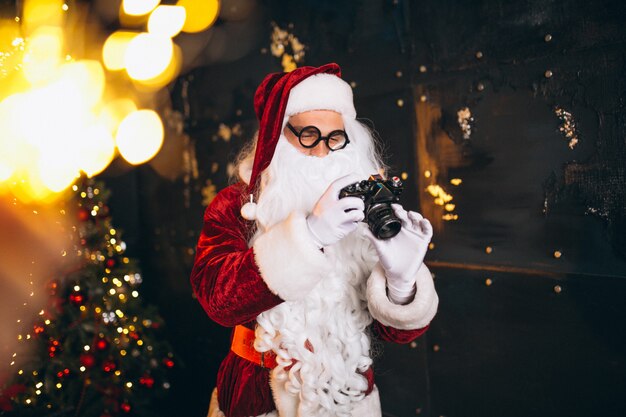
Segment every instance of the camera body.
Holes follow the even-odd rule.
[[[377,239],[388,239],[393,237],[398,234],[401,229],[401,222],[394,213],[391,204],[399,202],[399,196],[403,190],[403,184],[399,177],[394,177],[388,180],[384,180],[380,175],[371,175],[368,180],[357,182],[347,186],[340,190],[339,198],[350,197],[357,197],[362,199],[365,204],[365,216],[364,221],[367,222],[369,228]]]

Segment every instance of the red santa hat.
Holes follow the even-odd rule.
[[[357,116],[354,107],[352,89],[341,77],[341,68],[335,63],[331,63],[318,67],[301,67],[287,73],[274,73],[268,74],[256,90],[254,101],[254,105],[259,123],[259,129],[254,160],[248,187],[252,202],[245,204],[242,208],[242,216],[249,220],[254,220],[256,208],[252,198],[261,172],[269,166],[282,130],[284,119],[293,115],[312,110],[331,110],[353,119]]]
[[[255,110],[259,121],[259,129],[255,156],[249,185],[251,192],[256,185],[260,174],[270,163],[283,127],[284,118],[307,111],[316,110],[331,110],[340,113],[345,117],[356,118],[356,113],[353,103],[352,89],[346,82],[341,79],[341,69],[337,64],[331,63],[318,67],[300,67],[289,73],[272,73],[267,75],[256,91],[254,99]]]

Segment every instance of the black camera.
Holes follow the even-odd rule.
[[[371,175],[369,179],[358,182],[347,186],[340,190],[339,198],[350,197],[357,197],[363,200],[365,204],[365,219],[371,231],[377,239],[388,239],[393,237],[398,234],[401,229],[401,222],[394,213],[391,204],[399,202],[399,196],[403,189],[403,185],[401,181],[397,176],[389,180],[385,180],[379,175]]]

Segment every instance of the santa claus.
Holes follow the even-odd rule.
[[[221,191],[207,208],[191,279],[196,296],[211,319],[233,329],[231,349],[220,367],[209,411],[209,417],[246,417],[381,416],[380,400],[372,369],[371,337],[406,344],[425,332],[437,309],[438,301],[431,274],[422,261],[433,233],[430,223],[419,214],[394,203],[393,209],[402,226],[399,233],[390,239],[377,239],[364,222],[364,202],[358,197],[338,198],[341,188],[384,171],[371,132],[356,120],[351,87],[340,78],[340,69],[336,64],[299,68],[289,73],[269,74],[256,91],[254,102],[261,128],[250,146],[243,150],[237,164],[239,181]]]

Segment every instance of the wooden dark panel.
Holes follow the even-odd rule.
[[[434,267],[437,288],[441,301],[440,310],[428,334],[428,361],[432,402],[432,415],[459,416],[587,416],[591,415],[620,416],[626,414],[626,361],[623,347],[626,340],[626,328],[623,323],[626,312],[626,282],[620,278],[605,278],[576,275],[550,276],[532,276],[514,273],[456,269]],[[486,285],[486,278],[493,280],[490,286]],[[558,284],[560,292],[554,290]]]

